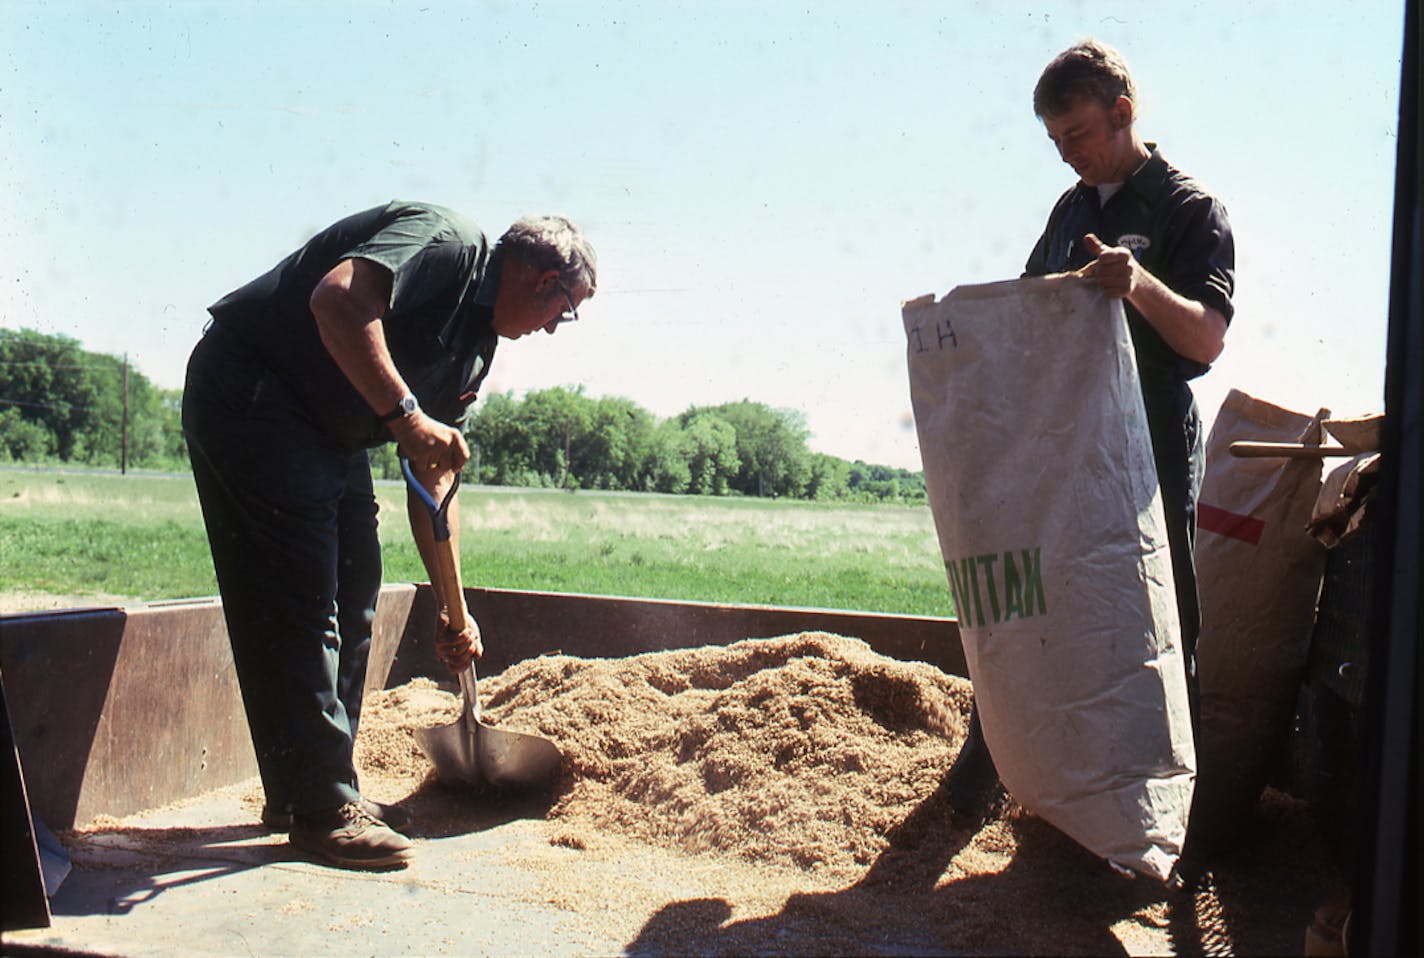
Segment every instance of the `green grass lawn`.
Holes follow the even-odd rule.
[[[471,586],[932,615],[953,614],[928,507],[552,492],[476,487],[461,490],[461,551],[464,582]],[[142,601],[213,595],[216,587],[191,477],[93,475],[58,471],[0,470],[0,592],[117,596]],[[427,578],[411,540],[400,485],[378,485],[387,581],[423,581]]]

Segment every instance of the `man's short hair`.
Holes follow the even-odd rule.
[[[1120,96],[1125,96],[1136,106],[1136,89],[1125,60],[1115,49],[1094,39],[1086,39],[1061,52],[1044,69],[1034,89],[1033,102],[1035,114],[1040,118],[1060,115],[1068,111],[1079,98],[1102,103],[1109,110]]]
[[[575,223],[560,215],[523,217],[514,223],[499,240],[499,247],[517,256],[541,272],[550,269],[558,271],[562,283],[570,289],[586,288],[588,296],[592,297],[597,283],[597,267],[595,250]]]

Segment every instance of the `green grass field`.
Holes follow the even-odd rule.
[[[953,614],[929,509],[924,506],[822,504],[794,501],[549,492],[477,487],[461,490],[462,575],[471,586],[932,615]],[[23,608],[26,595],[119,597],[143,601],[213,595],[216,587],[194,489],[188,476],[120,476],[16,469],[0,471],[0,590],[11,609]],[[386,581],[423,581],[427,578],[410,538],[402,486],[379,484]]]

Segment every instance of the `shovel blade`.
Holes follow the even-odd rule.
[[[416,742],[435,768],[439,780],[446,785],[507,790],[535,789],[552,784],[558,775],[562,760],[561,752],[552,742],[537,736],[495,728],[473,719],[467,714],[454,724],[415,731]]]
[[[533,789],[549,785],[557,778],[562,758],[559,749],[549,740],[533,735],[495,728],[478,722],[476,728],[476,749],[480,776],[493,787],[500,789]]]
[[[426,729],[417,729],[414,733],[416,742],[435,768],[439,780],[444,784],[479,786],[484,784],[480,774],[474,723],[467,715],[462,715],[461,719],[454,724]]]

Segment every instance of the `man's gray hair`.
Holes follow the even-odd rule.
[[[591,298],[597,283],[597,263],[594,249],[577,225],[563,215],[523,216],[511,226],[499,240],[499,246],[508,252],[515,254],[541,272],[550,269],[557,270],[564,285],[573,290],[586,288]]]

